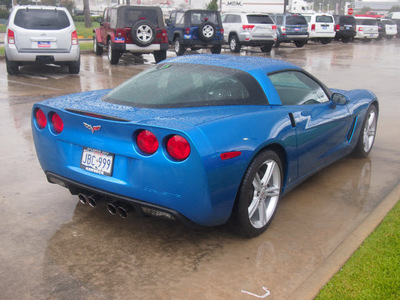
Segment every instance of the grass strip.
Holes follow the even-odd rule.
[[[330,280],[320,292],[316,299],[383,299],[388,300],[393,299],[400,299],[400,202],[398,202],[395,207],[391,210],[374,232],[369,236],[335,276]]]

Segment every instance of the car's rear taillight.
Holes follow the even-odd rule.
[[[157,150],[159,146],[159,143],[155,135],[151,132],[147,130],[142,130],[137,134],[136,139],[136,143],[139,149],[145,154],[149,155],[154,154]]]
[[[277,28],[277,26],[276,25],[272,25],[272,30],[276,30]]]
[[[220,28],[220,33],[223,34],[224,34],[224,28]]]
[[[168,43],[168,38],[166,29],[157,29],[156,32],[156,38],[155,43]]]
[[[71,44],[74,45],[78,45],[78,39],[77,32],[75,31],[73,31],[71,35]]]
[[[242,25],[242,28],[245,30],[251,30],[256,26],[254,25]]]
[[[13,31],[9,29],[8,28],[7,34],[7,38],[8,44],[15,44],[15,35]]]
[[[35,120],[37,125],[39,129],[41,129],[45,128],[47,124],[47,120],[46,116],[42,110],[41,109],[37,109],[35,112]]]
[[[358,31],[362,32],[363,31],[363,27],[360,26],[358,29]]]
[[[286,28],[287,27],[283,26],[281,28],[282,35],[286,35]]]
[[[336,28],[335,29],[336,31],[340,31],[340,24],[336,24]]]
[[[316,27],[316,25],[314,24],[311,25],[311,30],[314,31],[315,31]]]
[[[56,113],[52,113],[51,116],[51,127],[54,133],[57,134],[61,133],[63,131],[64,125],[64,124],[60,116]]]
[[[170,156],[174,159],[180,161],[182,161],[188,158],[190,154],[191,150],[189,142],[184,138],[182,136],[176,135],[172,135],[167,141],[167,151]]]
[[[190,28],[188,27],[186,28],[185,29],[185,34],[190,34]]]

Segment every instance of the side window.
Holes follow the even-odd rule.
[[[305,105],[323,103],[328,102],[329,98],[320,84],[310,77],[304,73],[299,71],[286,71],[268,75],[275,88],[278,94],[283,105]]]
[[[171,23],[174,23],[175,22],[175,18],[176,12],[172,12],[170,15],[170,18],[169,19]]]
[[[109,15],[108,20],[110,23],[110,27],[112,28],[116,28],[117,26],[117,19],[118,21],[117,14],[117,9],[114,8],[109,10]]]
[[[241,23],[241,16],[239,15],[233,15],[234,18],[233,23]]]
[[[184,13],[182,12],[178,12],[177,11],[176,16],[175,24],[183,25],[184,21]]]
[[[277,16],[276,20],[276,24],[279,25],[283,25],[283,16]]]

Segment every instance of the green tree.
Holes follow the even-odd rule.
[[[397,6],[393,6],[389,11],[389,13],[392,12],[400,12],[400,6],[396,5]]]
[[[207,6],[207,10],[209,10],[218,11],[218,5],[217,1],[219,0],[211,0],[211,1]]]

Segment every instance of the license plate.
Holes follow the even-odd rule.
[[[113,154],[99,150],[84,147],[82,153],[80,166],[81,168],[91,172],[103,175],[110,176],[112,175],[114,156]]]
[[[45,48],[46,47],[50,47],[50,42],[48,41],[38,41],[38,47],[43,48],[41,47]]]

